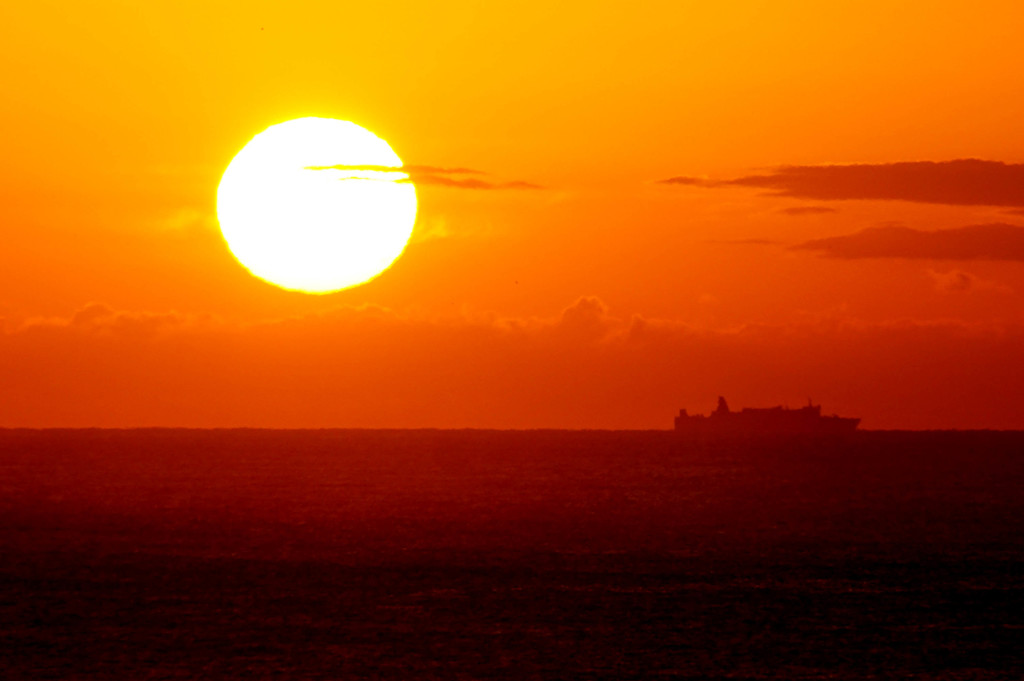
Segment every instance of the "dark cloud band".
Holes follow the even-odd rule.
[[[813,240],[796,245],[795,249],[815,251],[826,256],[849,259],[866,258],[896,258],[950,260],[996,260],[1024,262],[1024,227],[1007,224],[995,223],[935,231],[924,231],[898,226],[891,226],[871,228],[847,235]]]
[[[895,163],[809,166],[783,166],[764,174],[719,181],[682,176],[660,181],[664,184],[707,187],[750,187],[768,190],[778,196],[812,200],[897,200],[931,204],[1024,207],[1024,165],[974,159],[962,159],[942,162],[899,162]]]

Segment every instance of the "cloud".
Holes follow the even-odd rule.
[[[969,273],[958,270],[953,270],[945,273],[929,270],[929,274],[932,278],[938,291],[945,293],[956,293],[965,292],[977,287],[978,283],[978,278]]]
[[[186,232],[197,230],[205,232],[218,230],[218,223],[214,214],[208,210],[202,210],[195,208],[184,208],[174,213],[162,221],[157,225],[162,229],[173,232]]]
[[[484,175],[483,171],[461,167],[450,168],[422,165],[403,165],[402,168],[405,172],[417,174],[437,174],[460,175]]]
[[[309,166],[308,170],[325,170],[340,171],[338,179],[353,179],[387,181],[402,183],[411,183],[422,186],[438,186],[450,188],[477,190],[531,190],[544,188],[539,185],[523,181],[496,181],[481,179],[486,173],[481,171],[467,168],[449,168],[421,165],[406,165],[398,167],[375,165],[334,165],[330,166]]]
[[[689,176],[678,176],[659,181],[660,184],[664,184],[690,186],[717,186],[719,183],[711,181],[706,178],[700,178]]]
[[[781,209],[779,212],[791,216],[798,216],[837,213],[836,209],[825,206],[820,206],[811,205],[807,206],[794,206]]]
[[[28,320],[20,326],[20,331],[28,333],[63,330],[103,337],[137,340],[154,338],[159,334],[166,331],[207,324],[215,318],[209,315],[195,316],[184,315],[176,312],[157,313],[120,311],[102,303],[89,303],[68,318],[37,318]]]
[[[598,298],[593,296],[585,296],[580,298],[573,304],[562,311],[559,324],[565,331],[579,337],[598,339],[606,336],[617,321],[609,315],[608,307]]]
[[[761,238],[749,238],[745,239],[717,240],[709,240],[705,243],[721,244],[744,245],[764,246],[765,245],[776,245],[780,243],[776,240]]]
[[[375,306],[343,307],[320,314],[243,324],[212,317],[117,310],[95,303],[66,318],[35,320],[0,333],[0,426],[31,426],[502,427],[668,428],[678,407],[706,412],[720,393],[741,407],[803,402],[809,393],[829,411],[864,417],[867,427],[1024,427],[1024,363],[1020,362],[1024,325],[913,321],[865,323],[843,318],[775,325],[756,324],[724,329],[699,328],[680,320],[614,314],[600,298],[585,296],[549,317],[510,317],[487,313],[437,317]]]
[[[941,272],[933,270],[928,270],[928,274],[932,279],[937,291],[946,294],[958,294],[981,291],[996,291],[1006,293],[1012,292],[1010,288],[999,283],[983,279],[962,270],[953,270],[946,272]]]
[[[860,258],[893,258],[955,260],[970,260],[981,259],[1024,262],[1024,227],[1006,224],[997,223],[934,231],[922,231],[900,226],[889,226],[870,228],[848,235],[811,240],[792,247],[796,249],[816,251],[831,257],[851,259]]]
[[[501,182],[493,182],[472,178],[464,178],[466,179],[447,177],[440,174],[412,174],[408,180],[400,180],[400,182],[411,182],[417,185],[428,185],[463,189],[486,190],[507,190],[522,189],[526,190],[541,189],[540,185],[521,181]]]
[[[806,166],[783,166],[761,175],[752,175],[729,180],[714,181],[685,177],[668,178],[661,183],[715,187],[740,186],[771,190],[774,195],[812,200],[898,200],[931,204],[1024,207],[1024,165],[974,159],[961,159],[941,162],[898,162],[894,163]]]

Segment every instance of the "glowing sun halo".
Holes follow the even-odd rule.
[[[312,293],[327,293],[364,283],[387,269],[402,252],[412,232],[417,206],[415,189],[400,168],[402,161],[384,140],[352,122],[322,118],[301,118],[274,125],[254,137],[234,158],[225,171],[218,188],[217,211],[222,233],[232,253],[252,274],[280,287]]]

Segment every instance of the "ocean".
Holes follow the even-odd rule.
[[[1024,678],[1024,434],[1020,432],[858,432],[849,437],[686,438],[667,431],[217,430],[142,429],[138,430],[0,430],[0,678],[7,679],[1013,679]]]

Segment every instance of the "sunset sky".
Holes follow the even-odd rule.
[[[669,428],[679,407],[706,413],[721,393],[736,407],[821,402],[826,413],[863,417],[864,428],[1024,428],[1024,6],[1019,1],[927,2],[490,2],[57,2],[38,0],[0,6],[0,183],[0,426]],[[385,139],[406,164],[473,171],[413,176],[420,208],[411,242],[390,269],[366,284],[321,297],[280,289],[250,275],[230,253],[217,226],[217,186],[229,162],[253,136],[272,125],[308,115],[354,121]]]

